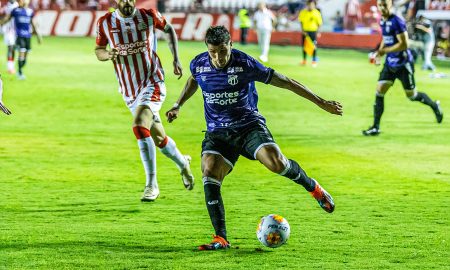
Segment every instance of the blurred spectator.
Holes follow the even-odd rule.
[[[246,45],[247,43],[247,41],[248,31],[251,26],[251,20],[247,9],[244,8],[239,10],[238,15],[240,22],[240,29],[241,33],[240,38],[240,42],[242,45]]]
[[[431,0],[429,7],[429,9],[434,10],[449,10],[450,8],[450,1],[446,0]]]
[[[161,13],[165,13],[166,11],[166,0],[157,0],[157,10]]]
[[[274,15],[271,11],[267,9],[264,2],[260,2],[258,5],[258,9],[254,15],[254,19],[256,27],[258,40],[259,45],[261,49],[261,54],[258,58],[263,62],[268,62],[268,56],[270,48],[270,44],[271,34],[273,30],[273,25],[276,24],[276,19]]]
[[[362,18],[361,13],[360,7],[359,0],[348,0],[345,7],[344,21],[344,25],[345,29],[350,30],[355,30],[357,25],[360,23]]]
[[[424,61],[422,67],[422,69],[426,70],[430,70],[434,71],[435,67],[433,64],[431,59],[435,44],[435,39],[433,27],[431,21],[423,16],[419,16],[419,17],[415,25],[415,29],[417,34],[418,40],[423,43],[423,47],[422,56]]]
[[[366,23],[370,28],[371,29],[371,33],[380,33],[381,31],[380,24],[381,16],[379,12],[378,13],[378,8],[375,6],[371,6],[370,9],[370,11],[364,14],[364,18]]]
[[[333,29],[333,32],[343,32],[344,30],[344,19],[339,10],[335,13],[337,14],[331,19],[334,21]]]
[[[298,11],[304,8],[305,4],[304,1],[300,0],[288,0],[288,5],[287,3],[288,9],[290,14],[297,14]]]

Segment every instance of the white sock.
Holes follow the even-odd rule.
[[[146,178],[146,186],[149,187],[158,188],[157,178],[156,163],[156,148],[153,139],[149,137],[138,140],[138,144],[140,152],[141,159],[145,170]]]
[[[14,61],[8,61],[7,66],[9,71],[10,70],[14,70],[15,66],[15,65]]]
[[[167,136],[168,141],[164,148],[160,148],[161,153],[162,153],[176,163],[177,167],[181,170],[180,171],[184,168],[185,168],[187,162],[186,159],[181,153],[176,146],[176,144],[171,138]]]

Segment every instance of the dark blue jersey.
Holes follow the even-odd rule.
[[[31,26],[33,15],[34,17],[34,12],[31,8],[27,8],[18,7],[11,11],[11,16],[14,20],[15,27],[16,29],[16,33],[17,37],[31,38],[32,34],[32,26]]]
[[[382,31],[384,46],[387,47],[392,46],[398,43],[397,35],[403,33],[407,31],[406,25],[404,20],[397,16],[392,14],[386,21],[382,19],[380,23]],[[386,59],[386,63],[388,66],[395,67],[403,66],[408,62],[412,62],[413,58],[411,52],[407,49],[403,51],[387,53]]]
[[[265,123],[265,119],[258,111],[257,105],[258,97],[255,85],[255,81],[266,83],[270,82],[274,72],[272,68],[267,68],[250,56],[238,50],[232,49],[230,61],[225,68],[217,69],[212,65],[207,51],[195,57],[191,62],[190,69],[193,77],[201,87],[204,101],[204,105],[205,117],[208,131],[231,128],[239,128],[258,121]]]

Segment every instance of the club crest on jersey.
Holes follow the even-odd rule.
[[[238,76],[236,75],[228,75],[228,82],[229,84],[234,86],[235,85],[238,83]]]

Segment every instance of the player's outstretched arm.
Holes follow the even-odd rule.
[[[169,40],[168,45],[170,49],[173,56],[174,60],[173,60],[174,74],[179,76],[178,78],[179,80],[182,76],[182,68],[181,64],[179,60],[178,49],[178,41],[176,33],[172,25],[168,23],[165,28],[165,32],[169,35]]]
[[[314,93],[306,86],[275,71],[272,78],[270,82],[271,85],[289,90],[302,97],[312,102],[324,110],[332,114],[341,115],[343,114],[342,106],[339,102],[335,101],[328,101],[323,99],[319,96]]]
[[[118,54],[118,50],[114,48],[110,49],[112,50],[108,50],[107,51],[106,46],[96,46],[95,51],[96,56],[99,61],[106,61],[110,60],[115,61],[117,58]]]
[[[178,117],[179,111],[182,105],[196,92],[198,88],[198,84],[196,80],[191,76],[190,76],[186,83],[182,92],[180,96],[177,101],[170,110],[166,112],[166,116],[169,123],[170,123]]]

